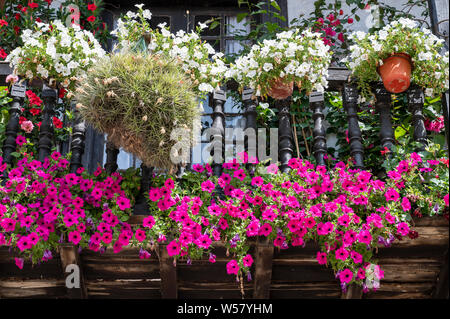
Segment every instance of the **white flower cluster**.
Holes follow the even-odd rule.
[[[404,53],[410,56],[414,67],[412,73],[412,81],[425,89],[426,95],[433,96],[441,93],[448,89],[449,85],[449,72],[448,68],[449,64],[448,51],[443,56],[439,53],[444,41],[433,35],[429,29],[424,28],[421,30],[416,21],[404,18],[400,18],[398,21],[394,21],[380,30],[372,34],[367,34],[360,31],[354,32],[350,37],[355,44],[350,46],[350,55],[342,60],[352,72],[357,79],[363,94],[369,98],[370,92],[369,83],[380,80],[377,71],[377,67],[383,64],[383,60],[395,53]]]
[[[276,39],[270,40],[264,40],[263,43],[253,45],[250,52],[246,55],[238,58],[227,73],[228,76],[233,78],[243,86],[248,86],[255,90],[255,96],[265,96],[270,88],[271,81],[282,78],[284,82],[290,82],[294,81],[299,87],[309,93],[314,90],[321,92],[328,86],[327,78],[328,67],[331,60],[331,53],[328,46],[324,44],[320,34],[312,32],[308,30],[302,32],[298,29],[288,30],[277,34]]]
[[[75,79],[83,75],[98,59],[104,56],[105,52],[90,31],[82,30],[77,26],[69,27],[64,26],[58,19],[50,23],[52,24],[37,23],[36,30],[25,29],[21,35],[24,45],[13,50],[6,59],[14,70],[14,74],[22,76],[28,79],[38,78],[47,81],[51,84],[55,82],[72,91]]]
[[[179,62],[184,71],[188,73],[200,95],[213,92],[217,87],[223,83],[225,74],[228,69],[222,58],[224,53],[216,52],[210,44],[201,40],[199,34],[201,30],[208,26],[202,23],[197,27],[197,30],[187,33],[181,30],[175,34],[171,33],[165,23],[158,25],[161,30],[152,30],[147,20],[151,18],[151,14],[149,10],[143,10],[141,5],[135,5],[140,10],[136,13],[132,12],[128,12],[123,18],[118,20],[118,26],[112,33],[116,35],[119,41],[119,44],[122,49],[128,49],[134,47],[146,35],[150,35],[150,42],[148,46],[148,50],[153,53],[168,56]]]

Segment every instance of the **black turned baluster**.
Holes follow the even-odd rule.
[[[21,113],[21,109],[23,104],[24,98],[20,97],[14,96],[9,110],[9,120],[6,129],[5,134],[6,138],[3,145],[3,161],[8,164],[12,164],[13,158],[11,154],[16,151],[16,140],[19,127],[19,120]]]
[[[72,155],[70,165],[70,172],[75,174],[78,168],[82,167],[82,158],[84,153],[85,145],[85,135],[86,129],[85,122],[82,120],[78,110],[74,107],[72,107],[74,114],[74,120],[72,132],[72,136],[70,148]],[[72,102],[72,106],[76,104],[75,102]]]
[[[133,211],[133,215],[148,215],[149,211],[148,200],[148,193],[150,188],[154,167],[148,167],[141,163],[141,171],[142,175],[141,180],[141,188],[138,196],[137,196],[135,205]]]
[[[282,100],[276,100],[275,103],[279,111],[278,114],[279,142],[279,156],[281,165],[280,166],[280,170],[283,172],[287,172],[291,169],[288,165],[289,160],[293,157],[293,151],[292,130],[290,116],[291,96],[287,98]]]
[[[54,108],[56,103],[57,95],[57,90],[44,86],[41,96],[44,104],[44,107],[42,113],[42,123],[40,127],[39,139],[38,148],[38,160],[42,162],[49,156],[51,151],[53,139],[54,131],[53,122]]]
[[[351,84],[344,84],[343,99],[343,106],[347,114],[348,126],[348,134],[350,146],[350,153],[353,158],[355,162],[355,168],[363,169],[364,167],[363,146],[362,141],[362,137],[361,132],[358,121],[357,109],[358,91],[356,86]]]
[[[118,169],[117,160],[118,155],[120,150],[116,148],[111,142],[107,141],[106,148],[106,156],[107,154],[106,160],[105,167],[107,174],[110,174],[114,172]]]
[[[450,152],[449,127],[449,93],[448,91],[441,95],[442,106],[444,115],[445,132],[446,134],[447,146],[447,151],[449,158],[450,156]]]
[[[212,116],[213,122],[211,128],[212,135],[211,140],[212,151],[213,159],[212,169],[215,176],[221,176],[222,172],[222,165],[224,157],[224,134],[225,130],[224,126],[225,122],[224,106],[226,99],[226,91],[222,88],[219,90],[215,90],[213,94],[210,95],[210,99],[212,99],[213,112]],[[221,150],[221,154],[214,154],[214,149],[218,148]]]
[[[378,83],[375,88],[376,104],[376,108],[379,113],[380,117],[380,131],[381,145],[383,149],[386,148],[391,150],[395,142],[395,138],[394,131],[392,127],[391,116],[391,94],[387,91],[382,83]],[[388,155],[390,158],[391,154]]]
[[[327,152],[326,133],[325,129],[323,125],[324,117],[323,111],[324,107],[324,100],[323,93],[317,92],[312,92],[309,97],[310,107],[313,112],[314,127],[313,134],[314,138],[313,151],[316,161],[316,164],[320,166],[324,166],[326,165],[324,157]]]
[[[423,111],[424,97],[422,89],[416,85],[411,85],[407,93],[409,106],[410,110],[412,114],[412,123],[414,128],[414,132],[413,136],[415,141],[419,142],[423,145],[416,150],[419,151],[424,151],[427,144],[427,134],[424,123],[424,116],[422,112]]]
[[[257,101],[252,99],[254,90],[250,88],[245,88],[242,93],[242,98],[245,108],[244,114],[245,116],[245,130],[250,129],[254,130],[255,136],[255,140],[257,135],[257,125],[256,121],[257,115],[256,109],[257,105]],[[245,144],[245,148],[249,156],[249,158],[255,156],[253,157],[257,158],[257,151],[256,140],[252,143],[248,143],[248,136],[246,136]],[[251,176],[253,176],[255,167],[253,164],[248,164],[247,168]]]

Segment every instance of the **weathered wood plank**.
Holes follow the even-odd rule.
[[[12,278],[4,279],[0,280],[0,299],[3,298],[64,298],[66,289],[64,285],[64,281],[60,279],[51,279],[47,278],[43,279],[25,280],[18,278]]]
[[[83,299],[87,298],[87,291],[85,285],[84,275],[77,249],[74,245],[61,245],[59,248],[59,252],[61,260],[62,271],[63,271],[66,283],[67,293],[67,297],[71,299]],[[67,278],[72,274],[72,270],[66,268],[71,265],[75,265],[78,267],[79,281],[79,288],[75,287],[67,287],[67,281],[71,279]]]
[[[270,286],[272,278],[272,272],[273,264],[272,260],[274,252],[274,247],[273,243],[266,240],[259,240],[256,247],[255,260],[255,273],[253,299],[270,299]]]
[[[345,292],[342,292],[341,299],[362,299],[363,294],[363,290],[361,286],[355,284],[351,284],[347,289]]]
[[[160,286],[160,279],[122,280],[110,280],[106,281],[102,280],[87,281],[86,285],[88,292],[89,298],[95,299],[98,298],[106,299],[110,298],[125,299],[161,299]]]
[[[325,282],[286,283],[282,284],[276,284],[272,283],[270,293],[271,299],[336,299],[340,298],[341,294],[341,290],[336,280],[333,281]]]

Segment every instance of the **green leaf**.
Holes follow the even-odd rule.
[[[407,133],[407,129],[406,131],[402,126],[398,126],[395,130],[395,138],[398,139],[403,136]]]
[[[248,13],[239,13],[237,16],[237,22],[239,23],[248,16]]]
[[[277,2],[274,0],[272,0],[270,3],[270,5],[279,11],[281,11],[281,9]]]

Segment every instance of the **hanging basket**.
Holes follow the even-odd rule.
[[[411,58],[408,54],[402,53],[397,53],[387,58],[383,61],[383,65],[379,66],[377,70],[380,76],[387,91],[393,93],[401,93],[405,91],[409,88],[411,79],[412,63]]]
[[[284,78],[278,78],[276,79],[271,81],[270,85],[270,89],[268,91],[268,95],[274,99],[281,100],[285,99],[293,94],[293,86],[294,82],[292,81],[288,83],[284,82]]]

